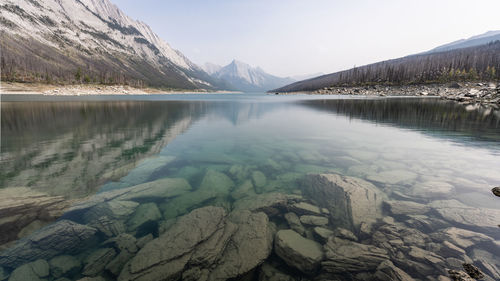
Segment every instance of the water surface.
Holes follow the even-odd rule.
[[[106,218],[124,225],[123,231],[138,239],[151,235],[155,238],[167,233],[175,220],[203,206],[219,206],[229,214],[242,204],[240,200],[278,193],[322,207],[335,210],[336,206],[324,206],[307,189],[304,178],[312,174],[333,174],[357,178],[373,185],[383,202],[412,202],[430,206],[425,212],[403,213],[392,210],[388,203],[382,203],[371,231],[365,237],[356,222],[345,225],[333,219],[333,214],[322,216],[330,219],[325,228],[335,231],[340,227],[347,228],[357,236],[359,243],[389,250],[388,259],[415,278],[436,278],[450,268],[460,268],[462,262],[473,262],[493,278],[498,272],[500,253],[499,247],[500,199],[491,194],[491,188],[500,184],[500,112],[478,107],[467,107],[433,98],[363,98],[303,96],[271,96],[261,95],[186,95],[127,97],[71,97],[57,98],[37,97],[38,101],[26,101],[26,97],[2,97],[0,194],[5,200],[0,219],[0,243],[5,251],[0,256],[5,272],[10,272],[23,264],[41,258],[49,262],[62,255],[70,255],[78,261],[77,269],[59,276],[52,274],[48,279],[64,276],[71,280],[98,275],[111,280],[117,278],[121,270],[102,269],[89,273],[89,259],[104,247],[102,242],[119,234],[98,231],[84,248],[59,250],[52,254],[24,258],[22,262],[5,262],[20,252],[11,249],[52,226],[58,218],[96,227],[93,208],[83,207],[102,195],[168,178],[185,180],[190,189],[177,194],[135,198],[129,214]],[[343,280],[363,280],[377,271],[377,266],[354,272],[329,272],[320,266],[315,272],[302,272],[278,255],[273,254],[243,277],[266,281],[269,266],[286,275],[307,278],[337,278]],[[484,236],[482,240],[469,237],[473,246],[455,245],[464,251],[463,255],[450,254],[443,250],[443,233],[454,227]],[[294,208],[289,206],[274,213],[265,212],[276,230],[291,228],[283,215]],[[403,239],[402,243],[386,244],[378,238],[388,224],[399,230],[401,237],[392,237],[392,241]],[[438,267],[416,254],[415,247],[435,254],[440,261]],[[326,244],[313,233],[314,226],[306,226],[305,238]],[[204,183],[217,176],[208,196]],[[408,242],[404,235],[422,237],[417,241]],[[352,203],[350,212],[363,207]],[[406,229],[416,230],[418,234],[408,234]],[[186,265],[186,271],[195,265]]]

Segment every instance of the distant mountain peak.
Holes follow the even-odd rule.
[[[228,65],[221,67],[215,64],[207,63],[203,66],[204,70],[215,78],[224,80],[230,84],[236,90],[251,92],[262,92],[294,82],[294,80],[290,78],[282,78],[267,73],[260,67],[254,67],[249,64],[234,58]]]
[[[445,51],[470,47],[477,46],[489,43],[495,41],[500,40],[500,30],[492,30],[481,34],[469,37],[469,38],[457,40],[437,47],[425,53],[429,53]]]

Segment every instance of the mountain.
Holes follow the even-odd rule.
[[[500,30],[495,31],[489,31],[485,33],[479,35],[473,36],[467,39],[463,39],[452,42],[435,48],[425,53],[431,53],[451,50],[476,46],[487,44],[496,41],[500,40]]]
[[[282,78],[267,73],[259,67],[253,67],[245,63],[235,60],[226,66],[222,67],[212,64],[205,64],[204,68],[213,78],[225,81],[229,84],[231,89],[247,92],[261,92],[276,88],[294,82],[295,80],[288,78]]]
[[[191,89],[217,89],[217,82],[199,67],[156,35],[148,25],[130,18],[108,0],[0,0],[0,36],[2,80],[38,82],[79,82],[126,83],[138,86],[146,85],[157,87]]]
[[[201,66],[204,71],[211,75],[212,75],[218,72],[222,67],[222,66],[208,62]]]
[[[500,79],[500,41],[495,39],[498,34],[491,32],[474,37],[468,42],[463,41],[448,44],[448,50],[441,49],[441,51],[428,52],[375,63],[296,82],[273,90],[273,92],[286,92],[311,91],[334,86],[366,86],[375,84],[392,85],[410,84],[441,83],[461,81],[496,80]],[[478,42],[483,39],[485,43],[468,47],[459,47]]]

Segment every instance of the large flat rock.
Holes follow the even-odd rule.
[[[379,248],[375,246],[362,244],[355,242],[334,237],[330,237],[328,241],[324,247],[325,251],[325,261],[322,262],[322,268],[328,272],[334,273],[359,272],[376,270],[382,262],[389,259],[388,252],[384,249]]]
[[[317,270],[323,257],[323,253],[322,246],[318,243],[312,240],[305,238],[293,230],[281,230],[276,234],[275,241],[275,253],[289,265],[298,269],[306,273],[312,273]]]
[[[318,202],[320,206],[328,209],[332,218],[332,222],[338,226],[344,227],[351,230],[358,229],[362,222],[369,224],[376,222],[377,218],[380,218],[382,213],[382,203],[385,196],[376,186],[362,179],[334,174],[312,174],[307,176],[302,187],[303,193]]]
[[[88,240],[94,236],[96,229],[67,220],[61,220],[53,224],[43,228],[32,235],[26,238],[20,240],[12,247],[0,253],[0,266],[13,267],[17,267],[28,262],[34,261],[38,259],[42,259],[47,260],[63,253],[70,253],[82,249]]]
[[[267,216],[262,212],[254,213],[247,210],[235,211],[228,215],[223,208],[210,206],[194,210],[188,214],[183,216],[167,231],[158,238],[147,243],[124,267],[117,280],[177,280],[181,278],[188,280],[224,280],[236,277],[244,274],[261,264],[271,254],[273,237]]]

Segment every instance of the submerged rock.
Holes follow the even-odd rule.
[[[305,237],[306,231],[299,218],[295,213],[291,212],[284,214],[284,217],[286,220],[290,228]]]
[[[17,239],[18,238],[41,228],[44,224],[39,222],[42,216],[45,221],[53,221],[60,217],[70,205],[70,201],[61,196],[52,196],[32,189],[27,187],[10,187],[8,188],[0,188],[0,222],[0,245]]]
[[[322,266],[325,271],[333,273],[353,272],[374,271],[384,261],[389,259],[387,251],[372,245],[367,245],[334,237],[331,237],[324,247],[326,256],[325,261],[322,262]]]
[[[82,274],[86,276],[95,276],[104,270],[106,266],[116,255],[116,251],[111,248],[100,248],[95,251],[85,259],[84,263],[85,265],[83,269]]]
[[[291,276],[286,274],[267,263],[265,263],[260,267],[259,281],[296,281],[294,280],[296,279]]]
[[[431,235],[435,238],[442,241],[448,241],[464,249],[466,249],[477,244],[486,243],[492,243],[494,239],[490,237],[481,233],[474,232],[469,230],[462,229],[454,227],[450,227]]]
[[[62,255],[52,258],[49,262],[51,275],[55,278],[59,278],[63,276],[72,275],[78,273],[81,268],[81,264],[79,260],[72,256],[66,255]]]
[[[314,230],[315,237],[316,237],[318,241],[324,244],[325,243],[329,240],[327,239],[335,234],[334,233],[332,230],[326,228],[320,227],[316,227],[312,230]]]
[[[49,276],[49,264],[44,260],[41,259],[34,262],[28,263],[21,266],[17,268],[12,272],[10,276],[9,281],[38,281],[47,280],[43,278]]]
[[[392,214],[397,215],[422,215],[426,213],[431,209],[429,206],[422,204],[410,201],[386,201],[385,203],[388,207]]]
[[[402,270],[394,265],[391,261],[387,260],[381,263],[377,268],[377,270],[374,276],[376,280],[381,281],[385,281],[389,280],[394,281],[415,281],[412,277]]]
[[[476,226],[487,227],[492,227],[496,228],[500,220],[500,209],[477,208],[466,205],[456,200],[437,200],[439,201],[434,201],[429,204],[434,209],[445,219],[449,221],[461,224]]]
[[[314,241],[304,238],[299,234],[292,230],[281,230],[276,234],[275,241],[275,253],[289,265],[298,269],[305,273],[312,273],[317,270],[323,257],[323,253],[321,245]]]
[[[259,171],[254,171],[252,174],[252,181],[256,189],[257,193],[262,193],[263,189],[265,186],[267,182],[267,178],[264,173],[263,173]]]
[[[146,244],[124,267],[117,280],[175,280],[181,277],[186,280],[223,280],[239,276],[249,271],[259,265],[269,256],[272,246],[272,233],[267,216],[263,213],[252,213],[248,210],[236,211],[227,216],[223,208],[210,206],[197,209],[182,217],[168,230],[158,238]]]
[[[275,209],[285,208],[288,203],[288,198],[286,194],[280,193],[267,193],[261,194],[254,196],[246,197],[239,200],[234,203],[234,209],[239,210],[262,211],[268,214],[272,214],[276,213]]]
[[[342,176],[337,174],[321,174],[319,175],[308,175],[305,180],[303,187],[303,193],[313,199],[321,205],[329,210],[332,221],[336,225],[350,229],[358,229],[363,221],[369,225],[376,222],[377,218],[381,217],[384,194],[376,187],[372,184],[368,182],[358,178]]]
[[[314,205],[304,202],[299,202],[294,204],[293,203],[290,207],[290,208],[293,212],[299,215],[321,215],[322,213],[321,209],[318,207]]]
[[[162,216],[156,204],[154,203],[148,203],[144,204],[141,204],[136,210],[132,217],[128,220],[127,225],[127,227],[129,231],[133,231],[143,224],[149,221],[156,221],[162,218]]]
[[[81,249],[85,246],[87,241],[93,237],[97,229],[66,220],[61,220],[40,230],[31,236],[20,240],[12,247],[0,253],[0,265],[14,268],[31,261],[42,259],[48,260],[62,253],[70,253]]]
[[[248,180],[247,179],[244,183],[239,186],[232,192],[231,193],[231,197],[235,200],[241,199],[241,198],[249,196],[255,196],[256,194],[254,190],[254,185],[253,187],[252,181]]]
[[[306,225],[319,226],[323,226],[328,225],[329,221],[328,218],[327,218],[320,216],[304,215],[300,217],[301,224],[302,223]]]

